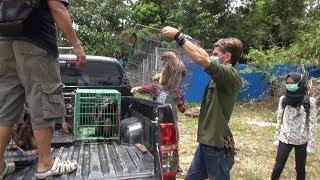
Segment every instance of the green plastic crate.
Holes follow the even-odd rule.
[[[74,131],[75,139],[79,141],[100,140],[104,140],[116,142],[120,142],[120,123],[121,101],[121,93],[115,90],[99,89],[77,89],[75,94],[74,127]]]

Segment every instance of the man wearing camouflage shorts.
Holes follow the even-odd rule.
[[[26,100],[30,108],[32,128],[39,153],[39,160],[35,176],[38,178],[45,178],[50,176],[74,172],[77,166],[75,162],[68,162],[62,161],[57,158],[54,160],[51,155],[51,139],[54,124],[62,121],[65,114],[64,99],[62,93],[63,85],[61,81],[59,66],[56,30],[55,23],[59,28],[70,41],[74,48],[74,52],[78,59],[78,64],[80,67],[84,65],[86,56],[72,27],[72,22],[65,6],[68,4],[68,0],[41,0],[41,4],[39,8],[35,10],[26,23],[24,32],[23,39],[19,39],[0,37],[0,179],[14,171],[15,167],[13,163],[8,163],[4,161],[4,150],[9,140],[13,125],[22,122],[24,111],[24,103]]]

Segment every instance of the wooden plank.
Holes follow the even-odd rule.
[[[145,146],[139,143],[135,144],[135,145],[139,150],[142,154],[147,154],[149,152]]]

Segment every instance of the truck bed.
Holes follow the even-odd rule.
[[[64,147],[52,149],[53,157],[59,157],[63,160],[76,160],[78,163],[78,168],[75,173],[68,175],[57,176],[52,179],[121,179],[150,178],[154,177],[154,160],[150,153],[144,154],[136,147],[131,145],[118,144],[114,143],[104,143],[95,143],[87,144],[83,143],[66,148]],[[17,179],[24,180],[35,179],[34,175],[36,168],[35,166],[30,166],[23,168],[19,168],[12,174],[7,179]]]

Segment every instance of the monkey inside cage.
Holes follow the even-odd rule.
[[[97,89],[78,89],[75,94],[74,133],[76,141],[103,140],[115,142],[120,142],[120,129],[119,122],[120,124],[121,101],[121,93],[115,90]]]

